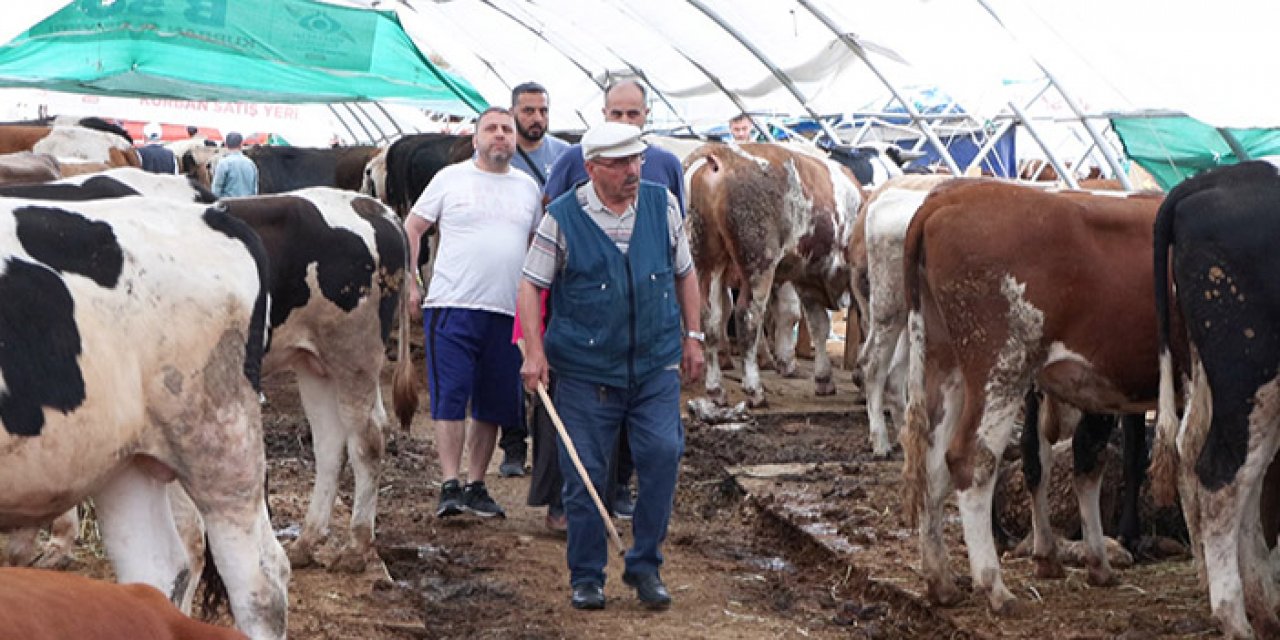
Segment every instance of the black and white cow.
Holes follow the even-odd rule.
[[[385,206],[370,198],[345,190],[317,187],[280,195],[223,199],[218,205],[248,224],[264,241],[270,265],[272,339],[264,363],[264,371],[293,370],[312,433],[317,464],[316,481],[302,534],[288,552],[295,568],[314,564],[313,551],[327,530],[345,457],[351,461],[355,482],[350,541],[340,554],[335,568],[359,572],[374,555],[373,541],[381,458],[384,452],[383,426],[388,422],[381,395],[380,374],[385,362],[385,345],[397,315],[399,354],[393,381],[393,401],[399,422],[407,428],[418,403],[408,349],[409,315],[402,293],[407,271],[407,242],[399,221]]]
[[[385,346],[396,315],[400,313],[398,363],[393,375],[393,401],[397,417],[406,428],[416,409],[417,399],[408,352],[408,309],[401,303],[408,249],[401,225],[387,208],[371,199],[342,189],[313,188],[286,195],[225,199],[219,206],[248,224],[262,239],[268,256],[272,339],[263,366],[267,374],[286,368],[295,372],[313,437],[318,476],[302,534],[288,552],[295,567],[313,565],[312,551],[327,530],[344,460],[350,459],[354,472],[355,490],[350,541],[338,557],[336,568],[359,572],[372,557],[378,480],[383,449],[382,430],[387,421],[378,378],[385,362]],[[0,188],[0,195],[67,201],[144,195],[169,201],[212,200],[212,194],[187,178],[154,174],[135,169],[118,169],[91,176],[78,177],[51,184]],[[28,543],[14,552],[13,563],[25,563],[34,558]],[[43,561],[57,564],[60,551],[52,549]],[[69,514],[62,519],[61,530],[67,530]]]
[[[0,460],[0,530],[40,525],[92,495],[106,546],[120,582],[142,582],[157,587],[176,603],[189,602],[194,583],[187,550],[175,526],[165,486],[175,478],[182,484],[207,524],[212,554],[227,585],[236,624],[252,638],[284,638],[287,626],[288,562],[271,529],[263,492],[265,461],[257,392],[267,327],[267,272],[262,244],[248,226],[216,208],[141,198],[75,203],[56,203],[5,198],[0,201]]]
[[[1158,499],[1171,500],[1175,475],[1189,532],[1207,575],[1211,609],[1226,635],[1233,638],[1280,637],[1280,621],[1275,614],[1278,598],[1260,522],[1261,483],[1280,443],[1280,266],[1273,240],[1280,231],[1280,174],[1274,164],[1251,162],[1216,169],[1185,181],[1172,190],[1159,210],[1154,233],[1155,290],[1160,342],[1160,403],[1151,475]],[[1184,320],[1189,353],[1183,370],[1190,373],[1181,425],[1175,409],[1174,368],[1179,342],[1174,322]],[[1169,301],[1171,274],[1176,306]]]
[[[315,186],[327,186],[355,191],[360,188],[366,164],[379,150],[373,146],[349,146],[330,148],[317,148],[270,146],[256,146],[245,151],[245,155],[255,162],[259,173],[259,194],[277,194]]]

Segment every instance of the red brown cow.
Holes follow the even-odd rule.
[[[1110,197],[1074,192],[1053,193],[989,180],[958,180],[934,189],[911,221],[904,245],[904,288],[909,307],[909,400],[902,442],[908,513],[918,514],[923,569],[932,601],[947,605],[959,599],[942,536],[942,508],[952,486],[957,489],[974,587],[988,593],[991,608],[999,614],[1017,610],[1017,601],[1002,582],[990,518],[997,466],[1012,433],[1017,413],[1032,382],[1052,398],[1093,413],[1139,412],[1154,407],[1158,383],[1152,268],[1148,256],[1158,199]],[[1096,502],[1099,469],[1076,479],[1084,515],[1090,583],[1110,584],[1114,579],[1103,548]],[[1038,537],[1034,555],[1040,575],[1052,576],[1057,565],[1051,537]]]
[[[860,186],[840,165],[769,144],[724,145],[708,144],[685,160],[691,249],[700,278],[705,305],[703,326],[707,332],[707,394],[718,401],[724,397],[717,354],[721,336],[724,290],[729,278],[745,284],[736,312],[744,363],[743,387],[751,407],[765,404],[756,355],[770,292],[775,285],[791,281],[800,295],[812,335],[823,341],[829,333],[828,308],[835,308],[849,287],[848,270],[844,253],[861,198]],[[824,348],[815,350],[814,376],[818,395],[834,394],[830,360]],[[789,366],[782,359],[791,349],[782,349],[776,366],[781,372]]]
[[[104,163],[114,167],[125,166],[141,167],[141,162],[131,142],[117,134],[76,126],[0,125],[0,153],[13,153],[23,151],[32,151],[51,155],[62,161],[67,160]]]
[[[58,640],[70,638],[81,640],[103,640],[125,638],[156,640],[244,640],[247,636],[234,629],[220,627],[194,620],[186,616],[157,589],[145,584],[115,584],[90,579],[79,575],[35,569],[0,568],[0,601],[5,605],[0,610],[0,636],[28,640]]]

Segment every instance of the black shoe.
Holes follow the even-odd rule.
[[[614,514],[618,518],[624,520],[630,520],[634,517],[635,504],[629,485],[619,485],[616,490],[612,505]]]
[[[599,610],[605,608],[606,600],[602,587],[595,583],[588,582],[579,584],[574,586],[571,601],[572,605],[575,609],[586,610]]]
[[[625,571],[622,578],[624,583],[636,589],[638,599],[649,608],[657,610],[666,609],[671,605],[672,598],[657,572],[646,574],[636,574]]]
[[[436,513],[436,518],[443,518],[458,515],[464,512],[463,501],[463,489],[457,479],[450,479],[442,484],[440,494],[438,507]]]
[[[500,517],[505,518],[505,512],[490,495],[483,481],[468,483],[462,493],[462,508],[468,512],[481,517]]]
[[[501,477],[521,477],[525,475],[525,467],[526,461],[525,456],[507,453],[499,467],[499,473]]]

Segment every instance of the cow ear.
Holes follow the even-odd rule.
[[[709,170],[714,172],[718,172],[721,170],[721,166],[720,162],[717,157],[713,154],[709,154],[705,156]]]

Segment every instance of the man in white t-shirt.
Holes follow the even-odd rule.
[[[517,288],[529,240],[535,231],[541,209],[541,191],[531,177],[510,167],[516,136],[513,117],[507,109],[493,106],[481,114],[475,127],[475,158],[444,168],[433,178],[411,210],[404,224],[410,241],[410,264],[417,264],[422,233],[435,226],[441,237],[429,290],[422,302],[430,404],[443,480],[436,517],[447,517],[466,512],[485,517],[506,517],[502,508],[490,497],[483,480],[500,428],[520,425],[523,398],[520,379],[521,355],[511,340]],[[469,403],[474,424],[465,488],[460,481],[466,412]],[[421,287],[409,287],[411,304],[418,304],[422,296]]]

